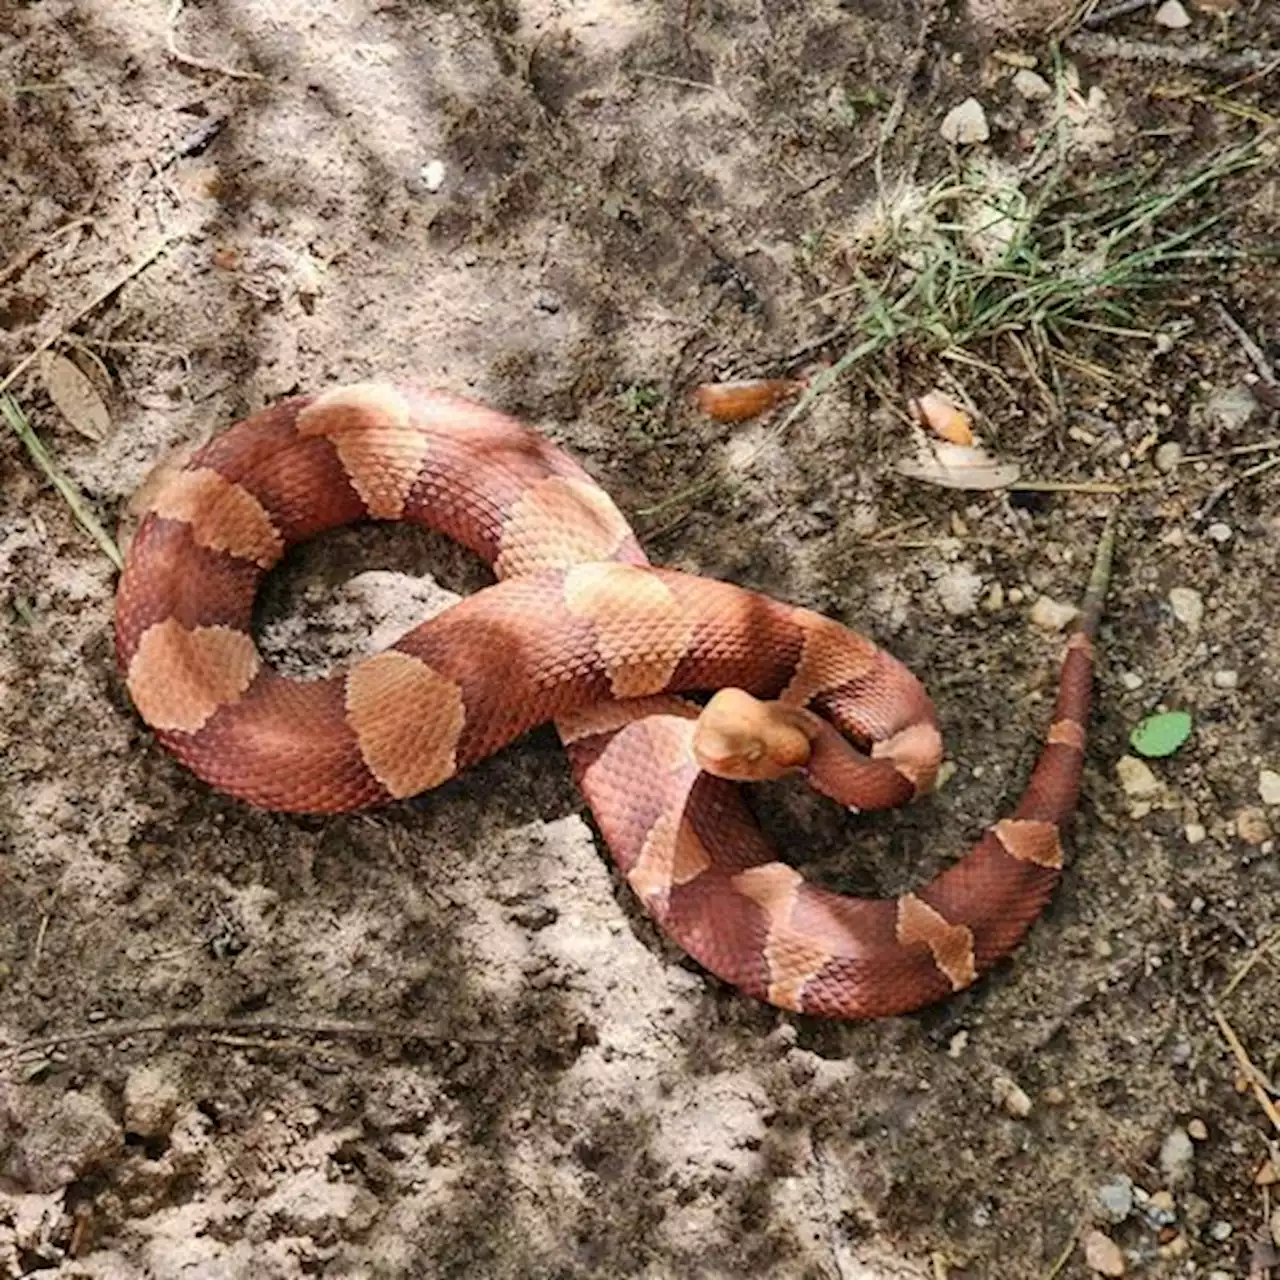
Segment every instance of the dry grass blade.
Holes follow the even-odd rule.
[[[90,534],[118,570],[123,568],[123,559],[117,544],[97,518],[75,485],[61,472],[52,456],[37,435],[14,398],[7,391],[0,394],[0,413],[26,449],[31,458],[65,501],[78,523]]]

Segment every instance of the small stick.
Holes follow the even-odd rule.
[[[1159,487],[1159,481],[1104,482],[1030,481],[1016,481],[1005,487],[1007,491],[1018,492],[1056,492],[1115,495],[1134,491]]]
[[[1164,63],[1185,67],[1193,67],[1228,75],[1262,71],[1280,64],[1280,60],[1273,51],[1247,50],[1235,53],[1224,53],[1214,45],[1204,42],[1178,46],[1143,40],[1126,40],[1096,32],[1085,31],[1071,36],[1065,41],[1070,51],[1094,57],[1130,61]]]
[[[81,321],[159,257],[164,251],[183,237],[180,233],[166,237],[160,241],[116,279],[103,288],[78,310],[63,324],[44,339],[0,381],[0,393],[6,391],[21,374],[46,350],[52,346]]]
[[[406,1041],[417,1039],[437,1043],[489,1044],[499,1042],[500,1036],[469,1033],[451,1033],[414,1027],[398,1028],[370,1024],[276,1020],[212,1020],[179,1018],[170,1020],[160,1019],[118,1023],[0,1046],[0,1054],[14,1059],[67,1046],[109,1042],[148,1034],[238,1035],[302,1035],[325,1039],[379,1038]]]
[[[1195,525],[1203,522],[1218,503],[1239,484],[1280,466],[1280,456],[1276,456],[1250,467],[1220,484],[1211,492],[1197,512],[1192,515],[1192,524]]]
[[[1149,7],[1153,0],[1116,0],[1118,2],[1102,8],[1096,9],[1083,18],[1081,25],[1091,29],[1100,27],[1115,19]]]
[[[1253,444],[1236,446],[1221,451],[1186,455],[1179,461],[1182,463],[1190,463],[1204,461],[1210,461],[1262,452],[1269,452],[1280,448],[1280,437],[1271,440]]]
[[[241,70],[195,56],[184,51],[178,47],[176,28],[178,19],[184,6],[185,0],[173,0],[166,19],[166,45],[168,53],[178,62],[194,69],[216,73],[235,79],[250,81],[260,81],[266,78],[258,72]]]
[[[92,224],[93,219],[86,216],[76,218],[51,232],[40,241],[20,253],[4,267],[0,269],[0,284],[4,283],[13,276],[24,270],[32,262],[50,249],[58,238],[69,232]]]
[[[1236,1060],[1238,1066],[1248,1082],[1256,1100],[1277,1132],[1280,1132],[1280,1113],[1261,1083],[1262,1074],[1253,1063],[1238,1036],[1216,1004],[1210,1002],[1210,1009],[1223,1037]]]
[[[1277,929],[1253,948],[1249,955],[1236,971],[1220,994],[1219,1000],[1225,1000],[1239,985],[1256,964],[1275,948],[1276,944],[1280,942],[1280,929]]]
[[[1276,373],[1262,350],[1251,336],[1236,319],[1221,300],[1215,297],[1214,302],[1215,308],[1223,322],[1232,332],[1249,358],[1261,378],[1274,387],[1278,382]]]

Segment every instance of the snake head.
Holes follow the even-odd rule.
[[[716,693],[703,710],[694,729],[693,753],[704,772],[733,781],[760,781],[781,778],[799,770],[809,761],[812,741],[806,729],[808,712],[774,702],[760,701],[742,689],[727,688]]]

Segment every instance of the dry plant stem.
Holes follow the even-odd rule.
[[[177,1018],[118,1023],[25,1041],[0,1045],[0,1056],[14,1060],[66,1046],[113,1042],[135,1036],[185,1034],[201,1036],[256,1034],[308,1036],[321,1039],[346,1039],[377,1038],[404,1041],[419,1040],[435,1043],[491,1044],[500,1042],[500,1036],[465,1032],[452,1033],[435,1028],[397,1027],[369,1024],[316,1021],[262,1020],[210,1020]]]
[[[1065,42],[1070,51],[1092,57],[1141,62],[1165,63],[1185,67],[1193,67],[1228,75],[1262,72],[1280,64],[1280,55],[1270,50],[1247,50],[1236,53],[1224,53],[1216,46],[1203,42],[1178,46],[1143,40],[1128,40],[1095,32],[1086,31],[1073,34]]]
[[[1192,518],[1193,525],[1202,523],[1222,499],[1241,483],[1274,469],[1280,465],[1280,457],[1274,457],[1250,467],[1220,484],[1212,491]]]
[[[178,47],[176,27],[178,19],[184,6],[185,0],[173,0],[167,16],[166,25],[167,29],[166,42],[167,51],[174,60],[193,69],[220,74],[231,78],[249,81],[260,81],[266,78],[258,72],[240,70],[187,53]]]
[[[1260,1081],[1261,1074],[1250,1058],[1238,1036],[1216,1004],[1210,1002],[1210,1010],[1227,1046],[1232,1053],[1256,1100],[1275,1130],[1280,1134],[1280,1113]]]
[[[1240,965],[1219,996],[1220,1001],[1225,1000],[1239,985],[1257,963],[1269,954],[1280,942],[1280,929],[1276,929],[1263,940],[1256,945],[1245,960]]]
[[[102,525],[74,484],[65,477],[49,452],[30,425],[20,407],[10,394],[0,391],[0,413],[25,447],[29,455],[67,504],[77,522],[97,543],[117,569],[123,569],[123,558],[115,541]]]
[[[41,240],[21,252],[8,264],[0,270],[0,285],[6,282],[12,277],[20,273],[35,260],[49,250],[58,239],[69,232],[91,225],[94,220],[86,215],[76,218],[53,231]]]
[[[1100,27],[1117,18],[1151,7],[1152,0],[1118,0],[1118,2],[1092,11],[1082,19],[1080,25],[1092,29]]]
[[[1259,346],[1220,299],[1215,299],[1215,308],[1220,318],[1237,339],[1260,377],[1273,386],[1277,384],[1277,376],[1272,366]]]
[[[0,393],[6,391],[21,374],[45,351],[153,262],[167,249],[183,237],[179,234],[165,237],[154,246],[117,278],[104,287],[34,348],[0,381]]]
[[[1269,452],[1280,449],[1280,438],[1277,438],[1253,444],[1237,446],[1216,452],[1185,455],[1181,460],[1183,464],[1204,461],[1212,461],[1241,456],[1262,452]]]

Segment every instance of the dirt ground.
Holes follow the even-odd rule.
[[[128,536],[128,499],[158,460],[282,394],[375,374],[436,383],[522,416],[573,450],[629,512],[644,513],[712,473],[715,487],[636,521],[651,557],[823,610],[869,633],[914,667],[936,698],[955,771],[938,795],[899,814],[850,817],[788,785],[758,795],[762,818],[805,871],[850,892],[895,893],[937,872],[1018,795],[1044,729],[1059,640],[1030,623],[1033,600],[1077,598],[1104,512],[1124,513],[1085,788],[1063,887],[1014,960],[965,995],[913,1017],[845,1026],[778,1013],[710,979],[657,934],[609,863],[547,727],[421,801],[336,820],[263,814],[209,792],[154,745],[115,674],[110,624],[116,571],[6,427],[0,438],[0,1277],[591,1277],[921,1280],[1086,1276],[1111,1238],[1132,1276],[1269,1277],[1280,1258],[1271,1230],[1280,967],[1266,951],[1280,885],[1280,811],[1259,780],[1280,768],[1280,470],[1244,476],[1278,432],[1257,364],[1215,305],[1219,297],[1266,359],[1280,352],[1280,167],[1266,131],[1280,107],[1280,10],[1269,0],[1187,0],[1186,30],[1119,15],[1069,58],[1107,123],[1080,163],[1105,179],[1154,151],[1185,167],[1213,148],[1261,137],[1261,163],[1216,194],[1214,241],[1243,253],[1197,284],[1171,280],[1161,301],[1164,342],[1117,338],[1090,353],[1107,377],[1068,379],[1058,420],[1010,362],[1011,397],[981,371],[953,364],[999,450],[1035,479],[1139,483],[1124,493],[961,493],[896,477],[900,407],[944,367],[907,357],[825,395],[780,439],[759,424],[720,426],[693,411],[689,390],[710,377],[788,373],[845,349],[823,343],[855,276],[842,242],[875,205],[874,142],[898,100],[880,172],[930,183],[954,161],[939,122],[971,94],[986,107],[990,154],[1018,158],[1047,109],[1011,87],[1030,56],[1045,72],[1053,5],[603,0],[191,0],[0,0],[0,375],[58,334],[57,349],[110,379],[102,440],[69,427],[32,364],[10,387],[61,466],[113,532]],[[483,569],[428,535],[374,528],[331,534],[275,575],[261,611],[263,649],[291,671],[313,672],[386,643],[442,600],[486,581]],[[1193,712],[1193,738],[1145,779],[1116,773],[1132,726],[1161,705]],[[1139,42],[1262,54],[1254,76],[1132,55]],[[1214,457],[1157,471],[1157,444]]]

